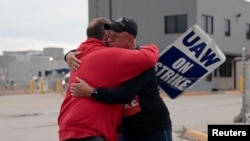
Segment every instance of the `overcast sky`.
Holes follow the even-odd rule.
[[[65,52],[73,48],[77,48],[80,43],[81,42],[86,39],[86,29],[88,22],[88,0],[1,0],[0,3],[0,54],[1,56],[3,51],[9,51],[32,50],[43,50],[44,47],[63,47]]]

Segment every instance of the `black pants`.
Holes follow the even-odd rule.
[[[89,137],[85,138],[73,139],[68,139],[64,141],[105,141],[104,138],[100,137]]]

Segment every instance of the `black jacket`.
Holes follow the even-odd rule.
[[[159,94],[159,90],[155,76],[155,69],[156,68],[152,67],[141,74],[135,78],[128,81],[121,86],[117,88],[109,89],[99,88],[97,89],[98,95],[97,100],[107,103],[128,103],[138,94],[141,112],[131,116],[124,118],[123,119],[122,131],[123,135],[135,137],[136,136],[140,136],[152,131],[170,128],[172,127],[171,121],[168,109]]]

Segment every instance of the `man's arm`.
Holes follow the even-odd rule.
[[[106,103],[116,104],[119,103],[130,103],[133,99],[141,90],[143,88],[150,78],[150,73],[151,73],[150,69],[145,71],[136,77],[125,82],[123,85],[116,88],[109,88],[111,89],[103,88],[98,88],[96,89],[97,91],[95,99],[96,100]],[[73,96],[80,97],[91,97],[91,94],[94,88],[93,88],[86,83],[85,81],[78,79],[79,83],[73,83],[71,86],[71,92]]]
[[[64,59],[67,63],[67,58],[68,54],[73,53],[71,52],[76,52],[78,50],[74,49],[72,50],[71,50],[64,55]]]
[[[144,71],[154,66],[155,64],[158,60],[159,55],[159,51],[157,47],[153,44],[147,44],[149,45],[142,46],[140,50],[134,50],[124,49],[118,53],[114,49],[112,54],[115,56],[108,55],[110,56],[105,57],[113,60],[108,61],[108,59],[105,59],[105,61],[110,62],[112,62],[112,65],[111,63],[105,66],[113,67],[111,68],[114,70],[119,70],[114,73],[114,77],[112,79],[120,78],[119,79],[117,82],[121,82],[123,83],[128,80],[140,74]],[[107,54],[112,52],[110,49],[109,52]],[[116,48],[117,50],[120,48]]]
[[[64,59],[67,63],[70,68],[70,69],[75,70],[77,70],[80,66],[81,62],[77,57],[81,52],[76,49],[72,50],[71,50],[65,54]],[[145,58],[145,56],[149,58],[152,58],[152,63],[155,64],[158,59],[159,50],[158,49],[154,44],[150,44],[146,46],[141,46],[147,48],[147,50],[152,50],[148,52],[142,52],[145,53],[144,56]],[[134,60],[135,64],[137,62],[135,61],[140,61],[139,58],[138,60]],[[139,49],[139,46],[136,48]],[[156,54],[153,53],[158,53]]]
[[[77,58],[77,54],[78,55],[82,52],[80,52],[76,50],[71,50],[65,54],[64,59],[67,63],[70,69],[72,70],[76,70],[80,67],[81,61]]]

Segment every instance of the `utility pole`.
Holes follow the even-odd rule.
[[[242,49],[242,61],[243,65],[242,68],[243,88],[242,94],[243,96],[242,95],[243,100],[242,98],[243,102],[242,100],[243,106],[242,104],[243,108],[242,106],[243,110],[243,115],[242,122],[245,123],[246,123],[246,115],[247,111],[246,106],[246,90],[247,86],[246,81],[246,75],[247,77],[246,73],[247,57],[246,58],[247,50],[244,46]]]

